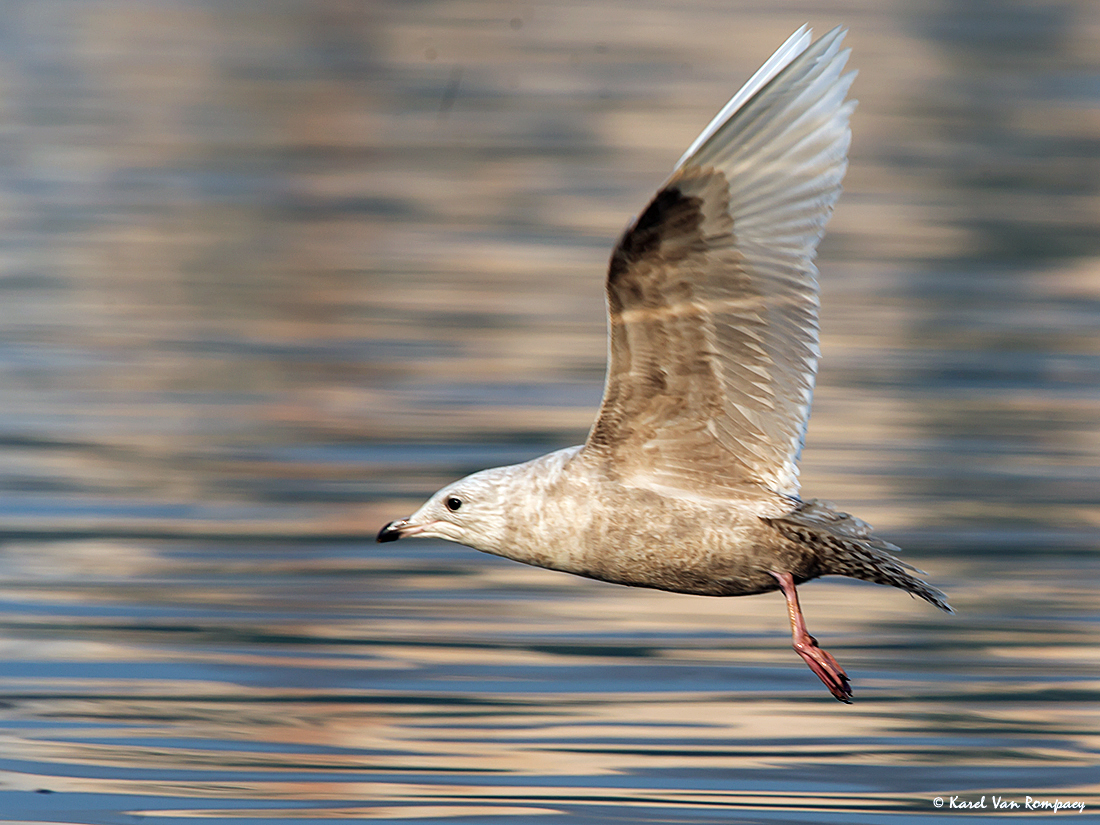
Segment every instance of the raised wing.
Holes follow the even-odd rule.
[[[754,487],[790,495],[798,493],[797,463],[807,423],[818,357],[818,294],[813,256],[840,191],[850,139],[849,117],[856,103],[843,101],[855,73],[842,74],[849,52],[839,50],[844,31],[837,28],[813,44],[805,27],[794,34],[728,103],[695,142],[648,207],[625,232],[612,255],[607,282],[610,342],[607,381],[601,410],[585,444],[585,455],[628,484],[667,487],[709,495],[744,494]]]

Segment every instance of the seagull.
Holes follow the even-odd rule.
[[[411,516],[388,523],[376,536],[380,543],[413,536],[444,539],[520,562],[618,584],[707,596],[739,596],[781,591],[786,600],[794,649],[838,701],[851,703],[852,691],[846,672],[807,630],[795,587],[820,576],[839,575],[899,588],[951,613],[944,594],[918,577],[921,572],[894,557],[899,548],[875,536],[868,524],[822,501],[799,498],[798,463],[806,431],[819,354],[816,248],[842,188],[855,101],[845,99],[856,73],[843,73],[850,51],[840,47],[846,31],[838,27],[813,43],[805,25],[782,45],[728,102],[686,151],[648,205],[622,234],[611,256],[606,281],[609,339],[608,367],[602,405],[584,444],[556,451],[528,462],[476,472],[439,490]]]

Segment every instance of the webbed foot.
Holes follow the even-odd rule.
[[[771,575],[778,581],[787,601],[788,609],[792,630],[793,648],[830,691],[837,700],[850,704],[852,699],[852,690],[847,675],[831,654],[819,647],[815,638],[808,633],[800,607],[793,577],[788,573],[777,573],[773,571]]]

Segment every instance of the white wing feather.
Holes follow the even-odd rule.
[[[784,43],[749,79],[718,113],[694,141],[680,158],[675,167],[677,169],[701,147],[739,108],[780,71],[807,48],[811,41],[811,31],[807,25],[803,25],[787,39]]]

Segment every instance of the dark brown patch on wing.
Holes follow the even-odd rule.
[[[697,235],[702,219],[702,198],[684,195],[677,186],[670,186],[661,190],[635,222],[621,237],[613,253],[609,266],[608,287],[633,289],[622,281],[633,265],[647,256],[664,256],[663,241]]]

